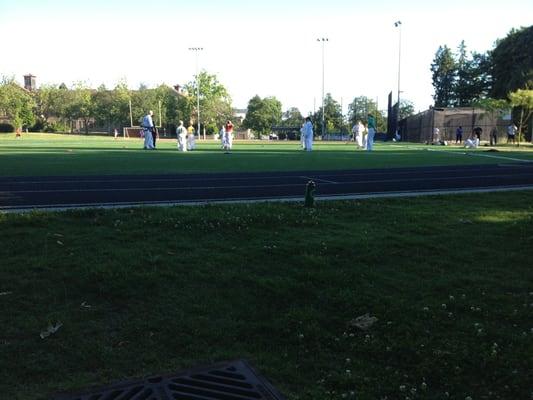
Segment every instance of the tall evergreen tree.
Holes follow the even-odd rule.
[[[457,71],[456,63],[451,49],[445,45],[443,46],[439,46],[432,64],[431,63],[432,79],[435,92],[434,97],[436,107],[445,107],[452,106],[455,100],[454,91],[454,87]]]

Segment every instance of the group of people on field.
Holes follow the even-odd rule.
[[[476,126],[472,131],[471,136],[464,141],[464,147],[472,149],[476,148],[480,145],[481,137],[483,130],[480,126]],[[440,128],[434,127],[431,144],[438,145],[448,145],[448,143],[440,134]],[[515,140],[516,134],[518,129],[514,123],[511,123],[507,128],[507,143],[516,143]],[[492,146],[497,144],[498,138],[498,130],[495,125],[491,130],[489,135],[490,139],[490,145]],[[456,128],[456,137],[455,144],[462,144],[463,140],[463,134],[464,132],[462,126]]]
[[[352,128],[352,133],[355,141],[358,148],[372,151],[376,129],[376,120],[372,114],[368,114],[366,127],[359,119]],[[157,130],[153,122],[153,111],[149,111],[142,119],[142,126],[141,136],[144,137],[144,149],[156,149]],[[183,125],[183,121],[179,121],[179,125],[177,129],[177,146],[179,151],[190,151],[196,149],[195,136],[195,131],[191,124],[187,130]],[[300,130],[301,136],[301,145],[304,151],[312,152],[314,132],[311,118],[307,117],[304,121]],[[219,132],[219,137],[221,141],[221,147],[227,154],[231,151],[233,144],[233,134],[234,126],[229,119],[221,128]],[[479,146],[483,129],[478,126],[472,130],[472,134],[464,143],[465,148],[476,148]],[[507,128],[507,143],[515,143],[516,134],[518,129],[513,122]],[[447,145],[447,141],[441,138],[439,127],[433,129],[433,136],[430,144]],[[490,133],[490,144],[494,146],[497,142],[498,131],[495,126]],[[462,144],[463,136],[463,129],[460,125],[456,130],[456,144]],[[118,135],[115,129],[115,138]]]
[[[368,114],[367,123],[366,127],[359,119],[352,129],[353,136],[358,148],[365,149],[368,151],[372,151],[376,129],[376,122],[374,117],[372,114]],[[310,117],[307,117],[302,125],[300,130],[301,136],[301,145],[304,151],[312,151],[313,139],[314,134],[313,131],[313,126]]]
[[[364,149],[368,151],[372,151],[373,147],[374,139],[376,131],[376,122],[374,117],[372,114],[368,114],[367,118],[367,122],[366,127],[360,119],[356,123],[352,128],[352,133],[357,146],[360,149]]]

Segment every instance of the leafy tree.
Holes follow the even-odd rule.
[[[48,123],[49,118],[52,117],[63,118],[65,115],[65,111],[68,99],[67,98],[67,91],[56,85],[41,85],[36,93],[36,99],[37,107],[36,111],[39,117],[43,119],[45,123]]]
[[[434,97],[436,107],[448,107],[453,105],[454,101],[454,84],[457,72],[457,68],[453,53],[446,45],[440,46],[431,65],[432,79],[435,92]]]
[[[335,101],[329,92],[324,99],[324,117],[326,132],[331,131],[342,131],[344,126],[343,119],[342,110],[340,104],[336,101]],[[321,132],[322,111],[323,111],[321,106],[315,114],[313,119],[315,122],[314,126],[315,132]]]
[[[82,82],[79,82],[75,84],[73,89],[68,92],[68,103],[65,109],[65,116],[71,120],[80,119],[84,120],[85,133],[88,135],[89,121],[94,115],[92,90],[87,85]]]
[[[520,114],[518,121],[518,145],[519,145],[524,131],[527,129],[528,123],[531,119],[533,111],[533,90],[526,90],[518,89],[518,90],[509,94],[508,97],[512,106],[520,109]]]
[[[262,99],[257,94],[249,101],[247,109],[246,117],[243,122],[244,127],[251,129],[261,135],[270,133],[271,127],[280,123],[282,116],[282,107],[281,102],[274,97],[267,97]]]
[[[497,41],[495,47],[490,54],[492,61],[492,69],[493,83],[491,96],[495,98],[506,98],[508,93],[516,91],[518,89],[533,89],[533,25],[526,28],[516,29],[511,30],[505,38]]]
[[[303,116],[299,110],[299,109],[295,107],[291,107],[284,113],[283,114],[283,124],[284,126],[293,127],[299,127],[302,125],[303,121]]]
[[[13,126],[17,129],[27,126],[33,125],[35,121],[34,113],[33,112],[36,105],[33,96],[15,82],[13,78],[9,78],[3,77],[0,83],[0,111],[11,119]]]
[[[215,75],[210,75],[205,71],[201,71],[198,75],[198,83],[200,91],[200,121],[207,125],[216,126],[222,125],[227,120],[232,118],[233,113],[231,105],[231,98],[226,88],[220,83]],[[188,94],[188,107],[191,111],[191,118],[197,118],[198,113],[197,106],[197,84],[195,79],[184,86]]]
[[[400,120],[410,116],[414,115],[414,103],[406,99],[401,99],[400,101],[399,118]]]
[[[367,117],[369,113],[375,116],[378,131],[386,131],[387,122],[385,117],[382,112],[379,112],[377,102],[365,96],[354,97],[354,100],[350,104],[348,108],[348,118],[350,126],[352,126],[359,120],[366,125],[367,121]]]

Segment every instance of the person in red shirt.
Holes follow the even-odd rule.
[[[226,123],[225,128],[225,135],[224,148],[227,152],[228,151],[232,149],[233,133],[233,130],[234,126],[229,119]]]

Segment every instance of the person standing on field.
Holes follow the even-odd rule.
[[[376,122],[374,117],[372,114],[368,114],[367,124],[367,131],[368,131],[366,143],[366,149],[367,151],[371,151],[373,150],[373,146],[374,138],[376,131]]]
[[[229,119],[226,123],[225,128],[225,141],[224,148],[228,153],[232,148],[233,136],[233,132],[234,126],[230,120]]]
[[[144,149],[154,149],[153,139],[152,134],[152,132],[154,128],[153,119],[152,121],[153,112],[154,111],[150,110],[147,115],[144,116],[142,122],[142,128],[144,136]]]
[[[306,117],[305,123],[303,128],[305,137],[305,150],[308,152],[312,151],[313,139],[313,134],[314,136],[313,130],[313,126],[310,117]]]
[[[187,129],[183,126],[183,121],[179,120],[179,125],[176,131],[177,137],[177,144],[178,150],[183,152],[187,151],[187,143],[186,145],[187,137]]]
[[[508,126],[507,131],[507,143],[509,143],[510,142],[515,143],[515,137],[518,129],[514,123],[512,123]]]
[[[226,133],[225,129],[225,125],[222,125],[220,130],[219,131],[219,138],[221,142],[221,148],[224,149],[225,147],[225,137]]]
[[[302,125],[300,129],[301,149],[305,150],[305,129],[304,131],[305,124],[305,120],[303,124],[302,122]]]
[[[461,144],[462,142],[463,130],[462,126],[459,126],[456,130],[456,144]]]
[[[363,135],[365,128],[364,126],[360,120],[359,119],[355,125],[354,125],[352,129],[352,133],[354,134],[354,139],[358,147],[359,148],[363,148]]]

